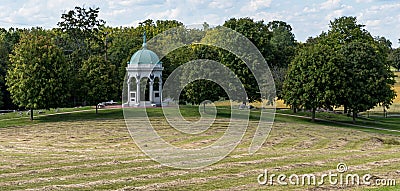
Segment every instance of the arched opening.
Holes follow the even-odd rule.
[[[158,91],[159,89],[159,81],[160,83],[159,77],[157,77],[154,79],[154,83],[153,87],[154,91]]]
[[[159,77],[156,77],[154,80],[153,90],[154,94],[154,102],[159,103],[161,103],[161,91],[160,93],[161,88],[160,88],[161,86],[160,81],[161,81]]]
[[[149,87],[150,79],[146,77],[143,77],[140,81],[140,89],[141,87],[140,94],[141,92],[140,97],[140,101],[150,101],[149,92],[150,92]]]

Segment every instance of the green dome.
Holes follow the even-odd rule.
[[[147,49],[145,45],[144,45],[142,49],[133,54],[133,55],[130,60],[129,64],[160,64],[160,61],[158,56],[152,51]]]

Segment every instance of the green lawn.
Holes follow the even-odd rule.
[[[37,116],[33,122],[23,118],[1,121],[0,152],[0,190],[168,190],[338,190],[399,190],[400,186],[333,186],[325,184],[320,186],[300,186],[258,185],[257,176],[266,169],[271,173],[288,175],[295,174],[321,174],[331,172],[336,173],[336,164],[345,162],[349,168],[348,172],[360,174],[372,174],[374,178],[400,180],[400,137],[392,132],[366,130],[350,126],[333,124],[326,122],[312,123],[307,119],[277,115],[271,133],[261,149],[255,155],[249,155],[248,150],[260,114],[259,110],[251,111],[251,119],[248,130],[239,146],[227,157],[215,164],[201,169],[183,170],[163,166],[153,161],[138,149],[126,128],[122,109],[101,110],[96,116],[95,110],[50,116]],[[218,116],[212,128],[198,136],[187,136],[169,127],[162,116],[159,108],[148,108],[148,114],[153,123],[158,124],[155,128],[171,144],[183,147],[204,146],[221,136],[225,129],[225,125],[230,115],[228,107],[218,107]],[[360,119],[359,123],[381,127],[398,128],[398,119]],[[199,115],[197,107],[183,106],[182,111],[184,117],[190,120],[197,120]],[[316,117],[351,122],[351,117],[320,113]]]

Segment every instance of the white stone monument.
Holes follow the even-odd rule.
[[[146,35],[144,32],[143,37],[143,44],[140,50],[133,54],[126,68],[128,78],[127,83],[128,91],[128,101],[123,105],[130,107],[142,107],[157,106],[161,106],[162,100],[162,72],[164,68],[162,67],[162,63],[157,55],[151,50],[147,49],[146,40]],[[146,78],[148,85],[143,83],[143,78]],[[155,89],[154,87],[156,81],[159,88]],[[146,93],[146,89],[148,93],[148,97],[143,95]]]

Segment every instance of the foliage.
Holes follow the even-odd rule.
[[[337,92],[335,81],[332,80],[332,76],[338,75],[339,69],[335,66],[337,55],[335,55],[330,47],[326,45],[312,44],[301,49],[295,57],[289,67],[286,79],[283,86],[283,96],[285,103],[297,107],[304,107],[305,109],[309,109],[313,111],[312,120],[315,120],[315,109],[324,107],[329,108],[334,104],[335,92]]]
[[[61,31],[67,34],[69,39],[73,40],[74,45],[78,47],[72,47],[78,49],[83,49],[87,51],[92,51],[90,50],[91,40],[98,44],[99,46],[103,43],[100,38],[101,34],[101,28],[104,27],[105,21],[98,18],[99,8],[90,8],[88,9],[79,7],[75,7],[75,9],[69,11],[61,16],[62,21],[58,23]]]
[[[104,27],[105,21],[98,18],[99,8],[89,8],[75,7],[74,9],[69,11],[61,16],[62,21],[58,23],[59,28],[56,31],[58,35],[57,44],[64,50],[71,73],[69,84],[72,84],[71,96],[68,101],[73,103],[73,105],[80,105],[86,101],[83,99],[84,93],[80,86],[82,77],[80,72],[83,62],[93,55],[97,55],[105,53],[105,45],[102,38],[105,35],[102,30]]]
[[[353,114],[353,122],[358,112],[367,110],[379,105],[389,107],[396,94],[392,89],[394,82],[394,75],[389,66],[388,54],[390,50],[391,42],[382,37],[373,38],[367,30],[363,29],[363,25],[357,24],[357,19],[354,17],[342,17],[330,22],[330,31],[323,33],[316,38],[312,38],[307,41],[306,45],[301,46],[293,64],[309,63],[310,66],[315,65],[321,62],[326,63],[318,67],[311,67],[301,66],[298,68],[289,67],[289,72],[284,85],[288,92],[284,92],[285,101],[289,104],[295,107],[299,107],[303,106],[307,108],[320,107],[324,107],[329,109],[334,106],[344,106],[346,111],[347,107]],[[308,58],[302,56],[309,46],[326,46],[333,57],[329,56],[312,55]],[[310,84],[310,87],[316,89],[323,87],[324,90],[328,89],[328,92],[322,91],[326,97],[323,99],[311,92],[301,92],[302,90],[307,89],[307,85],[301,84]],[[320,101],[319,104],[310,104],[308,99],[314,100],[315,98]],[[310,79],[300,74],[306,72],[314,77]],[[298,73],[300,76],[297,81],[290,78],[295,78]],[[324,77],[320,76],[321,72],[328,75]],[[326,64],[327,70],[323,70]]]
[[[214,82],[207,80],[202,79],[204,80],[197,80],[193,82],[186,85],[184,89],[184,93],[181,95],[184,100],[192,104],[196,104],[197,105],[202,103],[202,102],[207,100],[212,102],[217,101],[220,99],[220,95],[224,93],[222,88],[217,84]]]
[[[358,112],[367,110],[379,104],[381,104],[387,107],[391,104],[394,97],[394,93],[391,87],[394,83],[393,79],[394,75],[389,69],[388,53],[389,53],[391,42],[382,37],[378,37],[374,39],[370,33],[364,29],[364,25],[357,24],[357,17],[341,17],[331,22],[331,29],[320,39],[326,39],[327,41],[322,40],[322,44],[328,42],[329,45],[342,54],[345,59],[337,65],[342,69],[342,76],[340,81],[341,87],[336,106],[343,105],[348,108],[353,112],[353,121]],[[373,85],[376,91],[372,91],[365,87]],[[358,96],[364,97],[361,100]],[[371,81],[371,85],[366,83]]]
[[[295,36],[292,32],[292,30],[291,26],[286,23],[282,21],[273,21],[268,23],[268,28],[271,32],[272,34],[270,42],[271,43],[273,59],[269,60],[271,66],[276,66],[281,68],[285,68],[287,67],[294,56],[296,44]]]
[[[126,69],[126,64],[134,53],[141,48],[143,31],[147,33],[148,40],[174,27],[182,27],[172,32],[176,34],[166,41],[157,41],[157,50],[162,52],[170,47],[169,40],[188,42],[196,44],[182,47],[173,51],[162,58],[163,66],[163,83],[176,68],[192,60],[209,59],[222,63],[234,72],[243,84],[250,102],[261,100],[260,93],[265,87],[258,84],[250,70],[242,60],[232,53],[215,47],[199,45],[195,42],[205,42],[218,38],[232,43],[236,39],[230,39],[228,34],[218,34],[205,22],[203,30],[187,28],[181,22],[174,20],[145,20],[136,27],[105,27],[105,21],[99,18],[100,8],[75,7],[61,15],[61,20],[58,24],[58,28],[50,30],[40,30],[0,29],[0,96],[5,108],[14,108],[6,83],[13,86],[13,82],[5,82],[6,70],[11,71],[9,67],[31,67],[15,65],[18,52],[18,58],[29,57],[40,51],[16,50],[20,35],[32,35],[52,45],[48,52],[57,55],[60,50],[62,54],[63,70],[52,76],[64,76],[63,89],[68,98],[61,96],[62,103],[56,104],[67,105],[96,104],[100,101],[120,98]],[[297,43],[291,26],[283,21],[273,21],[266,23],[248,18],[231,18],[222,25],[240,33],[251,41],[260,51],[269,66],[274,78],[278,98],[284,98],[287,103],[293,106],[314,109],[320,107],[330,108],[337,106],[344,106],[354,113],[379,105],[389,107],[395,94],[391,89],[394,77],[388,66],[390,65],[400,69],[400,49],[392,50],[390,41],[383,37],[374,37],[358,23],[356,17],[340,17],[330,22],[329,30],[316,37],[309,38],[306,43]],[[200,80],[187,85],[181,94],[184,101],[197,104],[202,99],[214,100],[227,96],[221,87],[210,81]],[[244,57],[258,63],[250,53]],[[45,62],[40,58],[44,55],[35,55],[38,63]],[[47,43],[39,44],[29,41],[33,45],[40,47]],[[11,65],[9,56],[14,48],[13,56]],[[237,46],[241,51],[246,52],[246,47]],[[40,73],[47,70],[38,68],[33,68]],[[13,98],[13,102],[20,106],[28,103],[21,104]],[[23,44],[18,44],[18,50],[24,48]],[[359,96],[364,96],[364,99],[353,100]],[[325,93],[316,94],[317,90]],[[244,96],[240,101],[247,101]],[[57,59],[55,55],[52,59]]]
[[[359,42],[351,42],[342,48],[341,54],[346,56],[342,66],[345,70],[343,72],[347,80],[342,84],[345,89],[343,97],[347,100],[347,105],[353,113],[353,119],[357,113],[361,111],[365,111],[374,107],[379,104],[382,104],[388,108],[395,96],[395,92],[391,88],[394,84],[394,74],[390,70],[389,66],[385,64],[382,57],[371,44]]]
[[[16,108],[16,107],[12,102],[10,95],[10,94],[7,90],[5,83],[5,79],[7,71],[7,69],[10,63],[9,60],[9,55],[11,52],[14,46],[19,40],[19,35],[22,30],[10,28],[8,31],[4,29],[0,29],[0,91],[0,108],[11,109]]]
[[[6,83],[14,103],[20,107],[24,107],[32,109],[46,109],[59,107],[65,100],[68,95],[68,85],[67,81],[68,77],[68,71],[62,51],[59,47],[56,46],[53,35],[42,29],[38,28],[21,34],[21,38],[19,42],[15,47],[10,56],[10,66],[7,71]]]
[[[83,64],[94,57],[104,56],[105,61],[114,64],[116,72],[112,82],[117,84],[118,88],[113,88],[112,97],[121,97],[122,88],[126,64],[134,52],[141,48],[143,31],[145,31],[149,39],[172,28],[183,26],[181,22],[173,20],[160,20],[154,21],[150,19],[140,22],[138,27],[124,27],[114,28],[105,26],[105,21],[99,18],[100,8],[95,8],[76,7],[62,14],[58,27],[49,31],[43,31],[43,33],[54,33],[54,41],[64,54],[66,61],[66,70],[70,75],[66,83],[69,87],[68,98],[64,101],[63,105],[75,106],[93,102],[93,100],[87,100],[87,88],[81,85],[86,83]],[[258,48],[271,66],[274,66],[276,73],[276,79],[282,81],[285,71],[285,63],[292,59],[291,52],[295,41],[289,25],[281,21],[274,21],[267,25],[260,21],[254,21],[248,18],[226,20],[224,25],[241,33],[250,39]],[[231,68],[238,74],[248,93],[250,101],[260,100],[259,89],[254,78],[243,62],[234,55],[224,50],[219,50],[214,47],[197,49],[187,46],[176,50],[162,58],[163,65],[165,69],[163,73],[163,81],[165,81],[168,75],[177,67],[191,60],[207,58],[222,62]],[[8,60],[8,55],[19,38],[14,32],[8,32],[4,35],[5,47],[0,40],[0,54],[1,68],[6,68]],[[212,30],[206,22],[204,30],[185,28],[181,31],[177,31],[180,36],[174,36],[186,42],[201,42],[207,31]],[[167,42],[157,42],[161,48],[169,46]],[[8,93],[0,81],[0,85],[6,98]],[[216,87],[216,91],[220,97],[226,95]],[[277,53],[288,52],[288,56]],[[183,96],[187,98],[192,96]]]
[[[108,31],[107,36],[107,46],[108,44],[107,51],[107,60],[115,65],[116,69],[116,80],[117,78],[116,84],[118,88],[116,89],[116,93],[121,94],[123,85],[123,81],[125,76],[127,63],[130,59],[133,54],[138,50],[139,50],[142,44],[142,32],[133,27],[125,27],[123,28],[107,28],[104,30]]]
[[[267,26],[261,21],[254,21],[249,18],[245,18],[237,19],[233,18],[225,22],[223,26],[227,27],[241,34],[246,37],[256,46],[267,61],[271,58],[271,49],[269,41],[271,36]],[[221,63],[225,65],[235,73],[243,84],[250,102],[261,100],[260,89],[256,80],[254,76],[243,60],[237,57],[232,53],[225,51],[219,51],[219,56]],[[237,39],[229,39],[229,34],[215,34],[214,38],[223,38],[225,37],[224,41],[233,41]],[[241,52],[247,52],[247,47],[234,47],[239,49],[242,48]],[[248,101],[244,99],[239,101]],[[250,57],[253,55],[249,54],[248,56]],[[210,32],[214,32],[211,29]],[[253,60],[251,57],[249,60]]]
[[[117,71],[115,65],[111,64],[109,61],[105,60],[103,56],[91,56],[88,60],[84,62],[80,71],[83,83],[81,84],[84,94],[84,100],[87,101],[87,104],[95,105],[102,101],[105,101],[118,98],[115,89],[117,88],[117,84],[115,83],[117,75]]]
[[[180,99],[193,104],[199,104],[202,102],[207,100],[212,101],[217,101],[221,97],[226,97],[225,93],[219,85],[214,82],[207,80],[197,80],[193,82],[186,85],[182,92]],[[186,52],[187,54],[184,56],[175,56],[175,58],[180,58],[183,63],[189,62],[190,61],[203,59],[208,60],[213,60],[218,59],[218,53],[217,48],[203,45],[193,45],[189,47],[181,49],[181,54]],[[198,66],[190,66],[183,69],[185,74],[184,81],[191,78],[191,73],[195,71],[202,71],[203,73],[202,78],[211,78],[216,75],[215,71],[210,71],[210,68],[206,68]],[[193,65],[200,63],[196,61]],[[184,58],[184,60],[181,59]]]
[[[392,50],[390,54],[390,59],[392,63],[392,66],[396,68],[398,72],[399,70],[400,72],[400,48],[395,48],[397,49]]]
[[[267,24],[268,28],[271,32],[272,36],[270,41],[272,50],[272,59],[268,60],[272,74],[273,75],[278,98],[282,98],[282,93],[284,78],[287,72],[287,68],[295,55],[295,50],[297,45],[294,34],[292,32],[292,27],[285,22],[281,21],[272,21]]]

